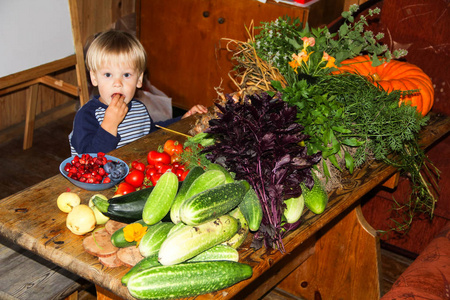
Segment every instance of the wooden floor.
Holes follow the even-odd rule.
[[[0,175],[0,199],[20,191],[45,179],[55,175],[59,174],[58,168],[61,161],[70,156],[70,149],[68,141],[68,135],[72,129],[73,114],[69,116],[51,123],[34,131],[33,147],[27,150],[22,150],[23,139],[20,137],[0,145],[1,170]],[[382,248],[382,295],[389,289],[393,283],[403,271],[411,262],[411,259]],[[275,289],[263,298],[265,300],[299,299],[280,290]],[[89,300],[96,298],[94,289],[88,289],[79,295],[79,299]]]

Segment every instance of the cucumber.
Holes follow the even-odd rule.
[[[248,192],[244,195],[243,199],[239,205],[239,207],[248,222],[249,229],[252,231],[257,231],[259,228],[262,220],[263,214],[262,207],[258,196],[253,188],[249,188]]]
[[[196,166],[191,169],[182,183],[180,188],[177,194],[170,210],[170,217],[172,221],[172,222],[176,224],[180,222],[179,211],[179,209],[181,205],[186,198],[185,197],[187,192],[191,186],[194,181],[202,174],[204,173],[204,172],[203,168],[199,166]]]
[[[175,198],[176,194],[178,190],[178,178],[173,172],[167,172],[162,175],[153,189],[146,202],[142,212],[142,218],[147,225],[152,225],[157,223],[162,220],[165,215],[168,214]]]
[[[238,221],[229,215],[224,215],[209,222],[204,223],[197,226],[191,226],[187,225],[176,230],[171,233],[162,244],[158,254],[159,262],[163,265],[171,265],[183,262],[199,254],[204,251],[229,239],[236,233],[239,228]]]
[[[238,251],[234,248],[230,246],[221,244],[219,244],[199,254],[188,260],[186,261],[189,262],[212,261],[223,261],[221,260],[233,261],[237,262],[239,259],[239,255]]]
[[[174,225],[172,222],[160,222],[156,224],[149,226],[146,233],[142,238],[140,242],[138,247],[140,252],[143,257],[148,257],[157,254],[163,242],[166,238],[169,232]]]
[[[252,276],[252,268],[248,265],[242,263],[229,261],[214,261],[212,262],[203,262],[187,263],[169,266],[159,266],[139,271],[130,277],[128,283],[127,288],[132,296],[139,299],[146,299],[150,300],[159,299],[182,298],[204,294],[220,290],[231,286]]]
[[[235,181],[234,178],[230,172],[222,166],[218,164],[214,163],[210,163],[207,167],[207,170],[218,170],[223,172],[225,176],[225,181],[226,183],[230,183]]]
[[[156,266],[160,266],[162,265],[158,262],[158,258],[157,254],[152,256],[146,257],[142,259],[127,272],[121,279],[121,283],[126,286],[127,286],[130,277],[136,273],[141,270],[148,269]]]
[[[194,262],[217,261],[233,261],[238,262],[239,254],[237,250],[229,246],[220,244],[211,248],[188,260],[187,262]],[[151,255],[153,256],[146,257],[141,260],[134,266],[123,276],[121,280],[122,284],[126,286],[130,277],[134,274],[141,270],[146,269],[152,268],[157,266],[161,266],[158,260],[158,255]]]
[[[305,202],[305,206],[315,214],[319,214],[323,213],[325,209],[328,202],[328,196],[322,184],[313,171],[312,173],[314,180],[314,185],[311,190],[302,183],[301,184],[302,193]]]
[[[294,223],[298,221],[302,215],[305,204],[304,198],[303,194],[298,197],[294,197],[286,200],[284,202],[286,205],[286,207],[283,213],[283,214],[286,219],[287,223]]]
[[[124,236],[124,228],[121,228],[117,230],[111,235],[111,241],[114,246],[119,248],[123,248],[136,245],[136,241],[130,242],[126,241],[126,240]],[[140,223],[142,226],[147,227],[149,226],[142,220],[138,220],[140,221],[136,221],[136,223]]]
[[[232,211],[228,214],[238,220],[240,227],[236,234],[231,238],[225,242],[223,244],[227,245],[235,249],[239,248],[245,240],[249,232],[249,229],[248,222],[245,217],[241,211],[239,207],[237,207]]]
[[[185,201],[180,208],[180,217],[183,223],[190,225],[197,225],[210,220],[227,213],[239,205],[247,190],[245,185],[241,182],[234,182],[220,185],[195,195]]]
[[[216,170],[209,170],[200,175],[197,179],[195,179],[186,193],[185,200],[197,194],[209,189],[220,185],[225,183],[225,175],[222,171]]]
[[[93,202],[100,212],[111,219],[119,222],[132,223],[142,219],[142,213],[146,202],[155,187],[150,187],[148,188],[142,189],[131,193],[120,196],[114,197],[108,200],[105,200],[102,198],[94,195],[92,199]],[[165,221],[170,221],[170,216],[166,216],[162,219]],[[181,183],[178,184],[181,186]]]

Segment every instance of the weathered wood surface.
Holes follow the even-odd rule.
[[[72,234],[65,226],[66,214],[59,211],[56,205],[57,196],[68,189],[79,194],[83,203],[88,203],[89,198],[96,193],[77,188],[59,174],[0,201],[0,234],[26,249],[30,250],[45,258],[126,299],[132,299],[126,288],[121,285],[120,279],[129,269],[125,267],[111,269],[103,267],[94,256],[86,254],[82,246],[83,237]],[[250,248],[251,237],[250,235],[240,251],[240,261],[252,265],[254,273],[253,277],[222,291],[200,296],[195,299],[242,299],[256,287],[261,288],[259,280],[269,273],[275,276],[270,283],[262,288],[268,289],[283,279],[288,268],[295,269],[289,263],[291,257],[297,258],[299,263],[306,257],[301,251],[312,251],[307,242],[314,238],[319,231],[338,217],[345,215],[355,207],[360,197],[391,176],[396,170],[381,163],[371,163],[352,175],[343,177],[343,187],[330,194],[330,202],[324,213],[318,216],[308,212],[303,216],[304,221],[301,227],[283,238],[287,254],[283,255],[279,251],[262,249],[255,251]],[[147,152],[171,138],[184,139],[180,136],[161,130],[138,141],[109,153],[128,162],[137,159],[145,162]],[[429,145],[450,131],[450,119],[443,116],[435,116],[430,124],[424,131],[422,141],[424,145]],[[186,119],[169,127],[172,129],[186,133],[192,123],[192,119]],[[107,197],[112,196],[113,189],[103,192]],[[334,277],[333,269],[328,276]]]

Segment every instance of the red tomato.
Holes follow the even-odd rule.
[[[176,176],[177,174],[178,179],[180,179],[182,175],[184,172],[184,171],[178,168],[174,168],[172,171]]]
[[[152,150],[148,153],[147,158],[148,164],[154,165],[158,162],[165,164],[170,164],[171,160],[171,159],[170,155],[164,152],[160,152],[153,150]]]
[[[129,173],[125,178],[125,182],[126,182],[136,188],[140,187],[142,184],[145,176],[143,172],[136,169],[131,170]]]
[[[136,190],[135,187],[125,182],[121,182],[118,186],[117,190],[115,191],[114,195],[124,195],[135,191]]]
[[[162,174],[158,173],[156,174],[155,174],[151,177],[151,181],[154,187],[156,185]]]
[[[182,144],[175,140],[167,140],[164,145],[164,152],[168,153],[171,157],[172,156],[175,154],[180,154],[183,150],[183,146]]]
[[[144,163],[142,163],[138,161],[134,161],[131,163],[131,167],[134,169],[144,172],[146,167],[145,167]]]
[[[145,172],[146,177],[150,179],[153,175],[158,173],[158,169],[154,168],[156,167],[150,167],[152,168],[147,168]]]
[[[185,170],[179,179],[180,181],[184,181],[184,180],[189,172],[189,170]]]
[[[159,169],[159,173],[162,174],[163,174],[173,169],[174,168],[170,165],[164,165]]]

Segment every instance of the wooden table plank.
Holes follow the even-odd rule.
[[[96,258],[84,252],[82,245],[83,236],[75,236],[65,227],[66,214],[58,210],[56,203],[57,196],[68,188],[80,195],[83,203],[87,204],[90,197],[97,192],[90,192],[77,188],[59,174],[0,201],[0,234],[17,244],[100,286],[109,290],[125,299],[132,299],[126,288],[121,285],[120,279],[129,269],[125,267],[107,268],[100,264]],[[280,266],[289,265],[290,253],[295,253],[299,263],[307,256],[302,251],[311,251],[311,247],[306,246],[308,242],[315,238],[316,233],[338,217],[346,214],[357,206],[359,198],[391,176],[397,170],[381,163],[372,163],[350,176],[343,176],[343,187],[330,194],[330,201],[324,213],[317,216],[309,212],[305,215],[303,224],[296,230],[288,234],[283,240],[287,254],[283,255],[277,250],[260,249],[256,251],[249,247],[252,235],[250,235],[240,250],[240,261],[252,265],[254,273],[253,277],[222,291],[196,297],[196,299],[228,299],[234,296],[238,299],[251,287],[260,284],[265,275],[275,270],[283,270]],[[148,151],[155,148],[170,138],[176,138],[182,141],[182,137],[161,130],[138,141],[108,153],[129,162],[137,159],[144,161]],[[422,141],[424,145],[430,145],[450,131],[450,119],[443,116],[434,116],[433,123],[424,130]],[[168,127],[186,134],[193,119],[187,119]],[[267,286],[275,285],[287,275],[279,271]],[[101,193],[109,197],[113,195],[113,189]]]

